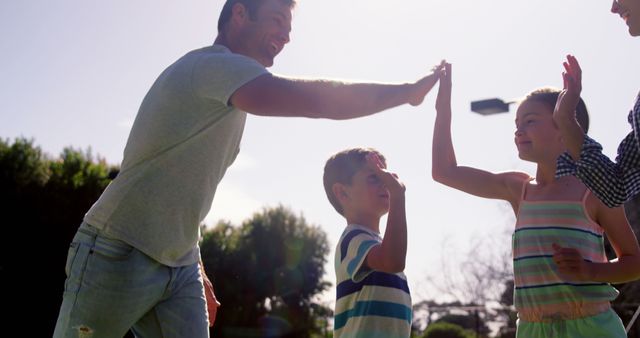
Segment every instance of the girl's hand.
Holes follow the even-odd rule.
[[[553,247],[554,252],[553,259],[558,268],[558,272],[568,281],[592,281],[593,279],[589,263],[585,261],[579,251],[573,248],[564,248],[554,242]]]
[[[443,60],[440,64],[433,67],[431,73],[411,85],[412,87],[412,93],[409,102],[411,105],[416,106],[420,105],[423,101],[425,97],[435,85],[440,78],[443,71],[444,62]]]
[[[443,60],[441,64],[444,67],[440,73],[439,87],[437,96],[436,101],[436,110],[439,111],[447,110],[451,110],[451,100],[452,78],[452,68],[451,64]]]

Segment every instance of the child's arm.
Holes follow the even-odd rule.
[[[383,168],[380,159],[375,155],[369,155],[367,158],[367,165],[373,170],[389,192],[389,200],[390,204],[385,232],[382,243],[371,248],[366,258],[365,265],[373,270],[391,273],[396,273],[404,270],[407,250],[407,231],[405,207],[405,185],[399,181],[397,175],[389,172]]]
[[[593,263],[585,261],[578,250],[571,248],[562,248],[554,243],[554,259],[561,273],[566,275],[573,280],[616,283],[622,283],[640,279],[640,250],[636,237],[625,216],[623,207],[609,208],[595,198],[591,198],[592,205],[596,205],[596,220],[604,230],[618,258],[607,263]]]
[[[439,84],[439,89],[436,101],[436,108],[437,114],[433,134],[432,157],[432,175],[434,180],[456,189],[481,197],[508,200],[514,207],[519,199],[524,179],[528,178],[527,174],[512,172],[495,174],[482,170],[458,165],[451,137],[451,89],[452,85],[451,72],[451,64],[446,63]]]

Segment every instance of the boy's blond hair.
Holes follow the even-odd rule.
[[[386,168],[386,159],[380,152],[372,148],[362,148],[360,147],[343,150],[331,156],[327,161],[324,168],[323,181],[325,192],[330,202],[337,212],[344,216],[344,211],[342,206],[333,192],[333,185],[336,183],[350,185],[353,177],[357,171],[363,168],[366,162],[366,156],[369,154],[376,154],[380,159]]]

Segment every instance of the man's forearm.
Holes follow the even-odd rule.
[[[338,120],[355,118],[369,115],[408,103],[412,95],[413,85],[409,84],[386,84],[364,83],[341,84],[331,83],[321,90],[318,91],[318,95],[329,99],[318,100],[319,105],[316,111],[316,115],[310,117],[334,119]]]
[[[290,93],[289,99],[274,104],[280,106],[280,111],[276,115],[289,116],[300,116],[312,118],[325,118],[337,120],[350,119],[369,115],[404,104],[409,102],[413,88],[411,84],[356,83],[325,80],[284,80],[291,82],[285,85]]]
[[[231,98],[231,102],[235,107],[256,115],[319,118],[325,118],[339,120],[355,118],[369,115],[407,103],[418,104],[429,91],[437,79],[432,75],[412,84],[358,83],[353,83],[330,80],[310,80],[285,78],[269,74],[259,77],[236,90]]]

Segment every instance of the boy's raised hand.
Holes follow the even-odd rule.
[[[558,268],[558,272],[570,281],[592,281],[591,269],[578,250],[573,248],[564,248],[557,244],[553,243],[552,246],[554,251],[553,260]]]
[[[383,184],[388,191],[391,197],[400,195],[404,194],[406,188],[404,184],[399,180],[397,175],[386,170],[379,156],[373,153],[371,153],[366,156],[367,166],[373,171]]]
[[[582,72],[579,64],[576,58],[572,55],[567,55],[567,60],[562,64],[565,70],[562,74],[563,80],[563,89],[558,98],[554,111],[554,118],[558,124],[568,120],[575,121],[575,111],[579,101],[582,88],[581,82],[582,80]]]
[[[451,111],[451,101],[452,79],[452,65],[444,60],[440,64],[444,66],[440,74],[439,86],[438,93],[436,100],[436,110],[439,111],[447,110]]]
[[[423,102],[425,97],[434,86],[439,79],[440,75],[444,68],[444,61],[433,67],[431,73],[411,85],[414,87],[412,94],[409,100],[409,103],[414,106],[418,106]]]

